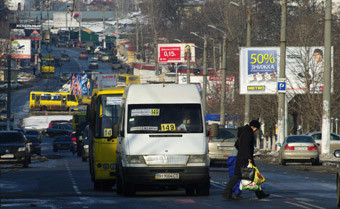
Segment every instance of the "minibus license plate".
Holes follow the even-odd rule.
[[[179,173],[156,173],[155,175],[155,179],[179,179]]]

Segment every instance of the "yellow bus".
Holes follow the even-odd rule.
[[[30,94],[30,102],[29,106],[30,110],[38,110],[43,111],[47,110],[64,111],[69,111],[71,107],[72,108],[79,105],[78,99],[75,95],[71,95],[71,93],[57,92],[47,92],[31,91]]]
[[[124,91],[124,87],[116,87],[112,88],[93,89],[91,103],[87,109],[87,121],[89,125],[88,133],[89,147],[89,166],[91,177],[95,190],[111,190],[116,183],[116,158],[117,138],[112,137],[113,126],[118,125],[122,98]]]
[[[55,65],[54,67],[55,62],[54,55],[42,55],[42,57],[41,62],[42,60],[41,69],[41,73],[54,73],[55,71]]]
[[[133,84],[140,84],[140,76],[138,75],[124,75],[122,74],[117,76],[117,86],[127,86]]]

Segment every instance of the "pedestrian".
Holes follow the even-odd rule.
[[[232,195],[232,190],[234,186],[241,178],[241,167],[247,167],[249,163],[255,164],[253,156],[254,152],[255,133],[260,127],[260,122],[257,120],[252,120],[249,124],[239,128],[237,135],[238,139],[235,144],[235,146],[238,150],[235,167],[234,174],[230,179],[227,184],[223,192],[223,197],[227,199],[227,200],[231,200],[236,199]],[[267,197],[270,195],[265,193],[261,190],[262,191],[254,191],[258,199],[262,199]]]
[[[234,174],[235,166],[236,162],[236,158],[238,151],[236,147],[235,147],[232,152],[232,154],[228,157],[227,161],[229,177],[231,179]],[[234,195],[235,199],[244,199],[241,196],[241,191],[239,187],[241,179],[239,179],[234,186],[232,190],[232,191]]]

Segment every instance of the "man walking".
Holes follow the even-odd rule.
[[[235,144],[235,146],[238,150],[238,153],[236,159],[236,163],[235,167],[234,174],[228,182],[223,193],[223,197],[229,200],[235,199],[232,196],[232,190],[234,186],[241,177],[241,168],[243,167],[247,167],[248,164],[251,163],[255,165],[253,157],[254,151],[254,143],[255,139],[254,134],[260,127],[260,122],[256,120],[252,120],[249,124],[245,126],[238,129],[238,133],[237,135],[238,139]],[[258,199],[261,199],[269,196],[269,194],[266,194],[262,191],[255,191],[255,193]]]

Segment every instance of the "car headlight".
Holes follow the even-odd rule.
[[[143,156],[141,155],[130,155],[126,156],[126,163],[131,164],[145,164],[145,161]]]
[[[89,145],[84,145],[83,147],[86,149],[90,148],[89,147]]]
[[[190,155],[188,161],[188,163],[205,163],[207,159],[207,155]]]
[[[24,151],[26,151],[26,147],[19,147],[18,150],[19,152]]]

